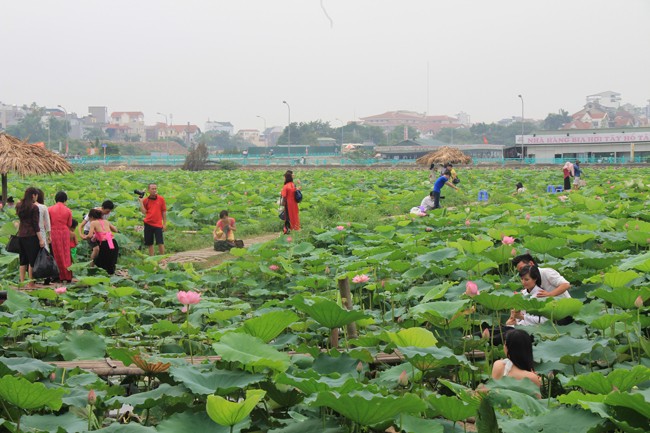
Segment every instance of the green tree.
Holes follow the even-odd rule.
[[[290,126],[291,145],[318,145],[318,138],[332,138],[337,139],[336,134],[336,129],[333,129],[328,122],[318,121],[302,122],[298,123],[292,122]],[[278,139],[277,143],[280,145],[286,145],[288,142],[288,127],[285,128],[282,134]],[[339,138],[340,136],[340,128],[339,130]]]
[[[334,138],[339,142],[341,141],[341,129],[343,129],[343,143],[358,143],[371,142],[377,145],[385,145],[387,142],[387,138],[381,127],[364,125],[353,122],[341,127],[337,128],[334,133],[335,134]]]
[[[477,143],[477,138],[469,129],[463,128],[443,128],[436,134],[434,138],[440,141],[451,144],[473,144]],[[479,137],[481,143],[482,141],[482,137]]]
[[[36,142],[40,141],[48,143],[48,126],[49,128],[49,141],[52,143],[65,140],[70,128],[69,122],[65,120],[60,120],[50,116],[45,117],[45,109],[34,104],[30,107],[26,107],[28,113],[18,124],[7,127],[7,133],[23,140],[31,142]]]
[[[387,141],[389,145],[396,144],[404,140],[404,126],[397,126],[388,134]],[[417,139],[420,135],[419,133],[414,127],[408,126],[408,135],[409,139]]]
[[[99,127],[93,127],[95,128],[86,129],[84,132],[83,136],[84,140],[89,140],[87,141],[96,140],[103,140],[107,138],[107,136],[103,130]]]
[[[548,130],[557,130],[561,128],[565,124],[571,122],[572,118],[566,110],[560,109],[558,113],[559,114],[549,113],[543,123],[543,129]]]

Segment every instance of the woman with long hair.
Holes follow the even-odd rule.
[[[505,359],[495,361],[492,367],[492,378],[498,380],[505,376],[512,377],[519,380],[525,379],[529,379],[539,387],[541,383],[540,379],[534,371],[534,366],[532,342],[530,335],[527,332],[520,329],[514,329],[506,334],[504,345]]]
[[[285,216],[283,233],[287,234],[291,230],[300,230],[300,224],[298,204],[295,199],[295,193],[298,188],[295,185],[293,179],[293,172],[289,169],[284,175],[284,185],[281,192],[282,201],[285,211]]]
[[[24,282],[27,271],[30,280],[32,280],[32,269],[35,263],[39,249],[45,247],[46,240],[41,234],[39,224],[39,209],[37,205],[38,191],[35,187],[28,187],[25,191],[23,199],[16,205],[16,213],[20,220],[18,234],[20,251],[19,252],[20,269],[19,267],[20,283]],[[30,282],[27,287],[34,287],[34,283]]]
[[[91,209],[88,214],[90,225],[88,234],[81,235],[83,239],[90,239],[94,238],[99,244],[99,253],[94,259],[94,264],[103,269],[110,275],[114,274],[116,269],[116,265],[119,253],[119,247],[110,230],[109,223],[103,219],[103,215],[101,211],[97,209]]]
[[[70,252],[70,228],[72,224],[72,212],[65,204],[68,198],[66,192],[60,191],[55,194],[55,204],[49,208],[49,212],[51,223],[51,233],[52,251],[54,258],[59,270],[59,278],[62,282],[67,281],[72,282],[72,272],[67,269],[72,264]]]
[[[564,164],[563,168],[563,172],[564,184],[563,186],[565,191],[571,189],[571,179],[574,175],[574,167],[572,163],[568,161]]]

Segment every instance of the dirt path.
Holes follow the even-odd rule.
[[[197,263],[209,261],[216,256],[227,254],[227,252],[216,251],[211,247],[197,250],[185,251],[177,253],[161,261],[162,265],[169,263],[184,263],[188,262]],[[273,233],[251,238],[243,239],[245,247],[255,244],[262,243],[278,238],[281,235],[278,233]]]

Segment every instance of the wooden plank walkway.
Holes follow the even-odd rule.
[[[146,375],[145,371],[134,364],[127,366],[122,362],[108,358],[101,360],[58,361],[48,363],[58,368],[70,370],[75,368],[79,368],[96,374],[99,376],[115,376]],[[403,357],[395,353],[390,354],[380,353],[375,356],[373,364],[397,364],[403,361]],[[187,357],[183,359],[188,363],[196,365],[199,364],[216,362],[221,360],[221,356],[198,356],[193,358]],[[299,355],[295,352],[288,352],[289,355]],[[164,362],[164,358],[156,359]]]

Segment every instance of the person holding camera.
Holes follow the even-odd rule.
[[[145,215],[144,220],[144,242],[148,249],[150,257],[154,255],[154,238],[158,248],[159,256],[165,253],[164,248],[163,233],[166,229],[167,221],[167,211],[165,199],[157,193],[157,184],[151,182],[148,186],[149,197],[144,198],[144,192],[136,190],[135,193],[140,195],[139,199],[141,212]]]

